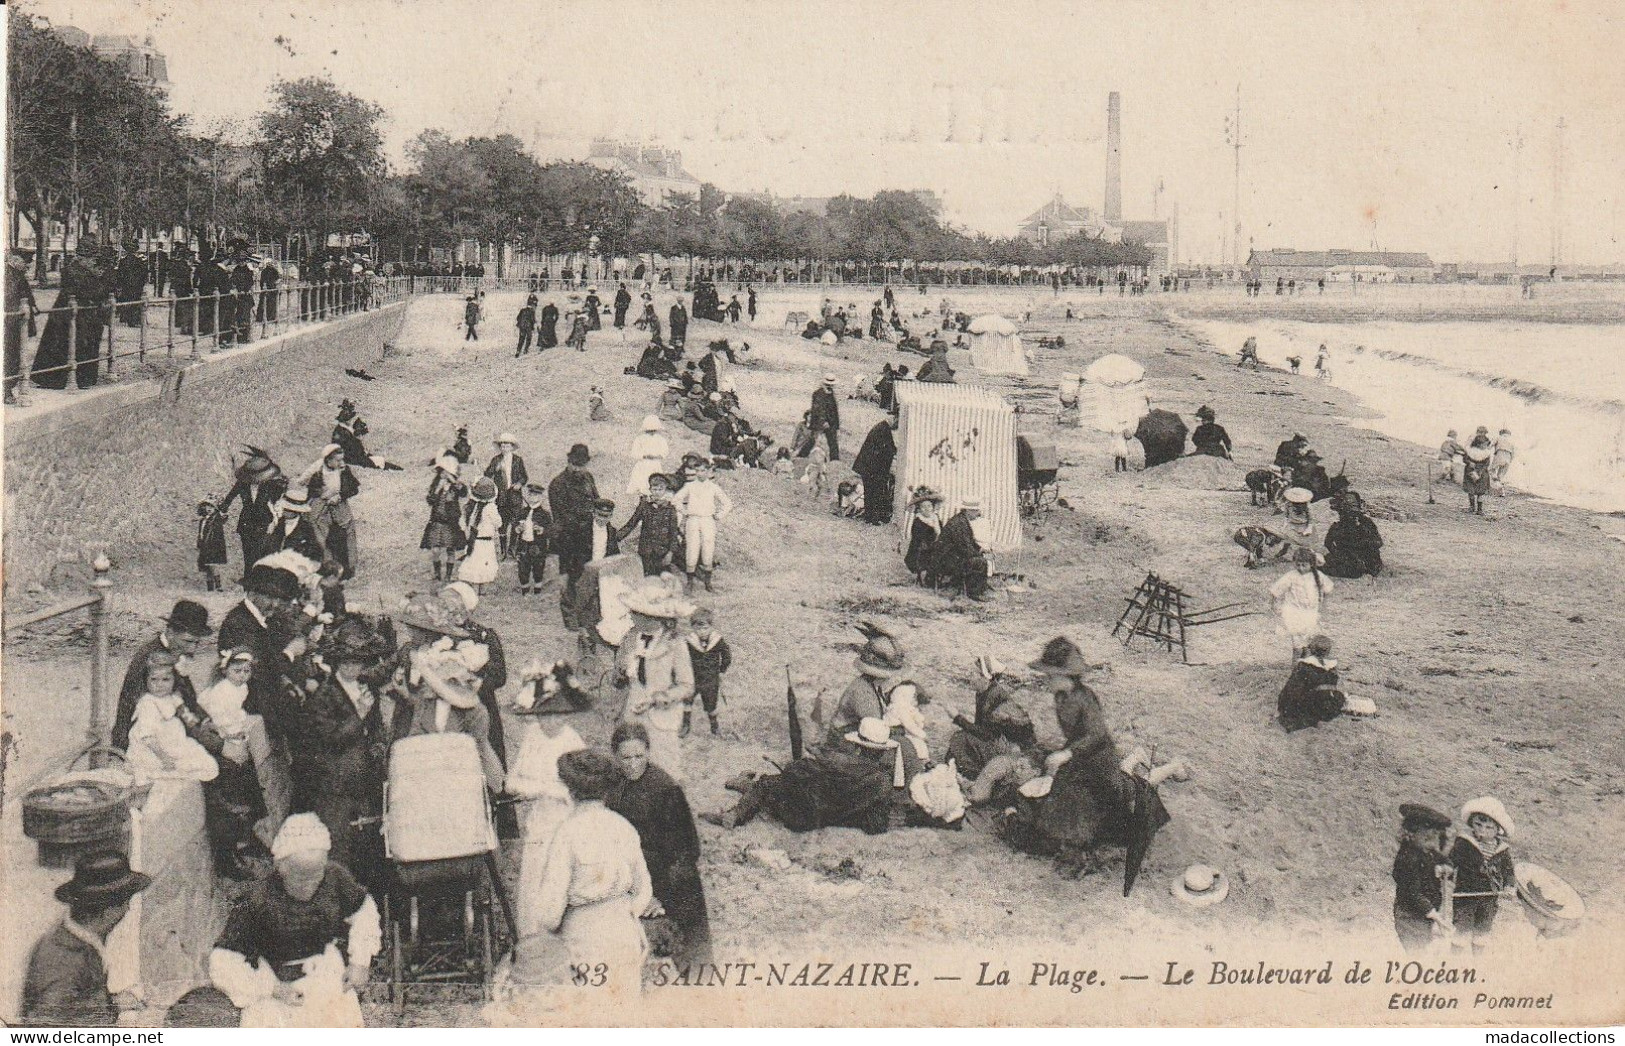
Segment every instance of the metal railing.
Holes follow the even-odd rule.
[[[7,337],[21,341],[22,369],[16,380],[19,393],[35,381],[44,387],[78,391],[106,381],[115,383],[129,367],[159,366],[161,372],[224,350],[279,335],[293,328],[382,307],[414,294],[413,277],[376,278],[366,280],[281,284],[275,287],[121,301],[111,296],[99,302],[82,302],[61,294],[49,309],[36,310],[35,319],[36,338],[21,338],[30,314],[25,309],[6,313]],[[66,361],[39,367],[39,353],[48,344]]]
[[[96,553],[92,561],[92,577],[87,594],[42,609],[4,618],[3,632],[7,635],[25,630],[32,626],[88,608],[92,635],[90,708],[86,739],[92,751],[107,744],[110,726],[108,661],[109,655],[109,631],[108,616],[112,586],[110,577],[111,563],[105,551]],[[102,766],[102,758],[99,753],[92,755],[92,766]]]

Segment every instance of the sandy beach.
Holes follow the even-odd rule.
[[[945,748],[954,712],[970,712],[974,656],[988,652],[1022,672],[1047,638],[1070,635],[1101,668],[1091,678],[1123,750],[1139,745],[1192,762],[1194,779],[1164,790],[1173,821],[1157,838],[1133,895],[1122,898],[1120,867],[1070,882],[973,825],[958,833],[906,828],[873,838],[845,828],[798,836],[763,820],[731,832],[701,824],[706,884],[719,957],[876,953],[911,943],[948,948],[1013,941],[1099,948],[1155,939],[1276,941],[1351,936],[1391,943],[1392,862],[1401,801],[1453,810],[1472,796],[1496,794],[1519,821],[1515,853],[1557,871],[1586,897],[1591,932],[1620,926],[1625,827],[1625,711],[1619,703],[1617,642],[1625,627],[1622,521],[1517,495],[1491,499],[1487,517],[1468,516],[1460,490],[1423,485],[1425,449],[1353,425],[1366,409],[1308,374],[1242,370],[1146,302],[1086,302],[1085,319],[1064,320],[1065,295],[985,291],[951,296],[958,304],[1033,312],[1025,335],[1063,334],[1065,350],[1034,350],[1038,387],[1110,350],[1143,362],[1155,402],[1187,417],[1207,403],[1235,440],[1236,469],[1171,467],[1115,475],[1104,437],[1030,413],[1018,427],[1059,442],[1063,507],[1029,521],[1022,551],[999,566],[1021,571],[1031,584],[985,604],[949,600],[914,586],[898,554],[898,530],[839,519],[801,487],[760,471],[721,474],[737,509],[721,528],[717,592],[701,595],[734,648],[718,741],[697,733],[686,742],[690,800],[698,812],[725,806],[724,779],[788,757],[784,707],[786,664],[806,711],[821,691],[830,702],[851,678],[851,625],[865,617],[897,631],[915,677],[935,698],[927,712],[934,751]],[[510,323],[523,295],[493,292],[481,342],[461,342],[458,296],[414,302],[398,347],[365,385],[335,374],[301,373],[316,406],[266,448],[287,465],[303,466],[326,440],[339,398],[355,397],[372,431],[368,444],[409,469],[361,475],[362,577],[351,588],[350,605],[368,609],[434,583],[418,545],[430,459],[466,423],[481,466],[498,429],[515,431],[532,477],[551,478],[572,442],[589,443],[599,487],[629,515],[627,447],[661,386],[620,372],[638,357],[637,331],[594,333],[584,355],[561,348],[515,361]],[[1230,532],[1270,513],[1251,506],[1240,479],[1294,432],[1305,433],[1334,473],[1341,462],[1384,533],[1384,577],[1338,583],[1323,614],[1349,693],[1374,699],[1381,714],[1286,736],[1271,719],[1291,659],[1275,629],[1266,588],[1285,568],[1245,569]],[[767,289],[758,326],[690,325],[690,354],[720,335],[752,345],[737,376],[744,414],[785,442],[823,371],[835,372],[841,392],[886,361],[921,363],[858,341],[833,352],[779,331],[785,311],[815,308],[816,296]],[[228,485],[225,477],[177,477],[156,492],[150,527],[119,562],[115,680],[131,648],[178,595],[203,599],[192,565],[191,503]],[[7,720],[21,747],[8,775],[20,780],[82,731],[87,667],[50,636],[30,636],[6,645]],[[1149,570],[1181,585],[1201,608],[1241,602],[1256,615],[1194,631],[1188,665],[1139,641],[1128,650],[1109,634],[1126,598]],[[556,579],[543,596],[522,601],[509,566],[477,614],[504,635],[510,663],[575,655],[558,615]],[[1225,869],[1234,884],[1226,904],[1195,912],[1170,897],[1168,882],[1197,861]],[[881,413],[871,403],[842,402],[842,451],[848,461]],[[1043,738],[1058,736],[1047,696],[1030,686],[1021,695]],[[784,850],[798,870],[771,872],[747,855],[752,847]],[[587,390],[602,384],[613,421],[587,422]],[[607,739],[608,723],[587,713],[575,725],[590,741]],[[672,424],[673,461],[704,438]],[[228,447],[241,441],[225,431],[186,433]],[[236,596],[204,598],[216,621]],[[961,380],[978,381],[964,354],[954,354]],[[900,308],[936,307],[909,291]],[[869,298],[841,290],[866,316]]]

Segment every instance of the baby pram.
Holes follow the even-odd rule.
[[[1032,515],[1053,506],[1059,499],[1058,473],[1059,459],[1055,443],[1037,441],[1028,436],[1016,436],[1018,494],[1020,509],[1023,515]]]
[[[407,983],[477,983],[488,1000],[503,937],[493,911],[499,906],[510,940],[514,931],[513,915],[494,861],[498,840],[476,742],[467,734],[450,732],[407,737],[392,745],[383,808],[383,839],[388,866],[383,920],[389,952],[390,1000],[404,1003]]]

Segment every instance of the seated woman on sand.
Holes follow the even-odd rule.
[[[1125,845],[1137,834],[1143,839],[1170,820],[1156,787],[1167,778],[1186,779],[1189,773],[1181,759],[1152,769],[1149,758],[1139,749],[1125,758],[1119,752],[1096,693],[1082,681],[1088,665],[1077,645],[1059,636],[1047,644],[1041,657],[1029,666],[1044,675],[1045,685],[1052,693],[1065,745],[1044,758],[1045,776],[1029,781],[1019,792],[1031,801],[1011,811],[999,829],[1016,849],[1056,858],[1058,872],[1076,878],[1093,862],[1093,852],[1105,845]],[[1136,804],[1145,812],[1140,818],[1134,816]]]

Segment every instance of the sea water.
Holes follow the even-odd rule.
[[[1604,512],[1625,511],[1625,326],[1510,322],[1367,322],[1342,324],[1262,319],[1249,322],[1182,320],[1184,324],[1223,353],[1235,356],[1248,336],[1255,337],[1263,364],[1286,369],[1288,356],[1300,356],[1302,381],[1316,382],[1315,364],[1320,344],[1329,350],[1330,383],[1356,394],[1378,417],[1356,422],[1390,436],[1431,448],[1419,458],[1433,458],[1451,428],[1465,447],[1479,426],[1487,427],[1493,440],[1502,428],[1509,429],[1517,454],[1506,478],[1510,487],[1566,504]]]

